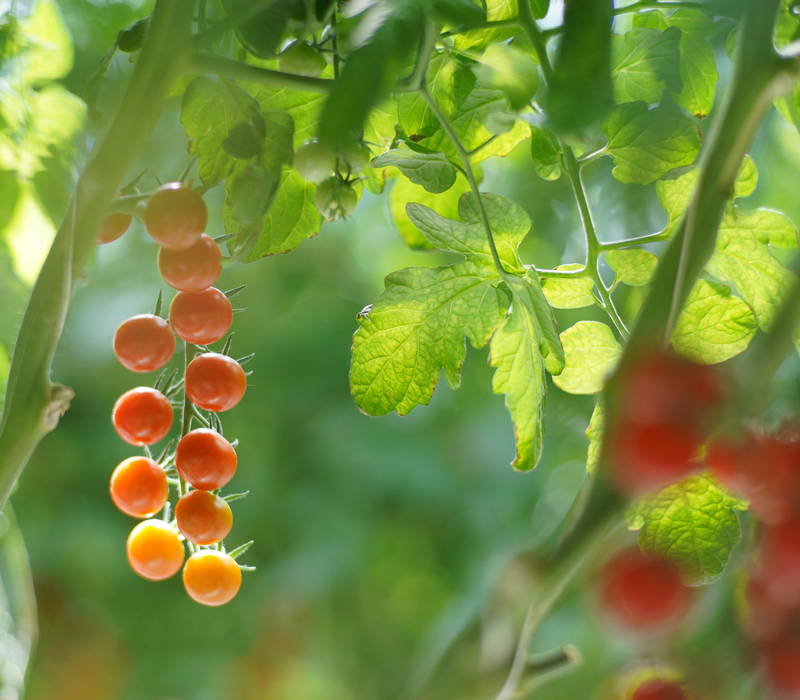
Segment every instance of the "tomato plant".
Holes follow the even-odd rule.
[[[231,696],[308,697],[449,697],[634,699],[796,697],[800,609],[800,467],[798,202],[791,189],[800,152],[800,4],[794,0],[363,0],[205,0],[99,3],[33,0],[0,8],[0,249],[2,418],[0,426],[0,634],[17,652],[0,652],[0,695],[20,696],[32,640],[33,587],[9,499],[19,504],[42,594],[54,596],[40,551],[84,552],[99,562],[84,595],[100,597],[122,563],[121,514],[92,500],[110,471],[110,499],[124,515],[145,519],[128,537],[127,562],[144,579],[166,580],[183,567],[182,598],[166,583],[141,621],[125,606],[100,619],[127,618],[172,665],[179,653],[147,624],[183,614],[186,595],[202,605],[221,606],[247,655],[202,665],[197,687],[229,687]],[[105,688],[96,696],[169,697],[192,693],[136,671],[131,688]],[[67,682],[37,668],[32,697],[68,697]],[[228,546],[240,529],[264,534],[254,551],[260,571],[237,561],[253,543]],[[57,605],[47,600],[45,646],[53,642]],[[70,611],[82,581],[59,590]],[[156,375],[122,385],[121,369]],[[234,528],[232,504],[248,494],[254,490]],[[413,420],[380,422],[362,417],[412,414]],[[68,514],[47,498],[68,491]],[[73,564],[57,559],[52,585]],[[55,438],[43,442],[76,397]],[[248,314],[232,299],[246,288]],[[94,420],[112,407],[112,427]],[[103,544],[116,533],[117,559]]]

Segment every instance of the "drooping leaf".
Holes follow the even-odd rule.
[[[729,287],[704,280],[699,280],[693,289],[678,319],[671,340],[672,344],[676,351],[697,362],[711,364],[723,362],[746,350],[757,329],[756,320],[750,307],[739,298],[732,296]]]
[[[442,153],[435,153],[421,152],[404,148],[397,148],[388,151],[376,157],[372,162],[372,167],[397,167],[409,180],[423,187],[431,193],[440,193],[446,191],[455,183],[456,175],[456,170]]]
[[[505,394],[505,403],[513,421],[516,446],[516,455],[512,465],[517,470],[526,471],[535,467],[540,458],[543,444],[543,405],[545,393],[545,365],[541,350],[541,330],[534,308],[535,301],[528,296],[536,291],[523,281],[512,287],[512,311],[492,337],[489,364],[496,369],[493,379],[493,392]]]
[[[475,348],[485,345],[501,321],[505,306],[504,295],[496,289],[497,278],[492,269],[484,265],[466,261],[452,266],[435,268],[409,268],[392,273],[385,280],[385,290],[375,303],[360,313],[358,319],[359,326],[354,336],[350,381],[351,392],[357,405],[369,415],[383,415],[392,411],[405,415],[418,405],[429,403],[442,369],[450,386],[457,389],[466,350],[465,335]]]
[[[554,65],[554,73],[547,101],[547,113],[550,121],[556,130],[571,132],[579,131],[601,121],[611,108],[613,103],[610,67],[611,55],[611,28],[613,16],[613,0],[585,0],[581,2],[568,2],[565,7],[563,36]]]
[[[643,249],[631,248],[629,249],[616,249],[608,250],[604,255],[606,262],[615,273],[618,281],[631,286],[642,286],[648,284],[654,273],[659,259],[651,252]]]
[[[687,478],[643,499],[628,514],[629,528],[639,531],[639,544],[642,549],[663,555],[671,559],[691,582],[697,584],[708,583],[721,574],[741,536],[740,524],[736,511],[742,507],[741,502],[725,493],[709,477],[701,475]]]
[[[615,163],[613,174],[616,179],[625,183],[648,184],[660,178],[671,170],[694,162],[700,150],[700,137],[694,123],[674,106],[668,104],[650,110],[644,102],[635,102],[622,105],[613,112],[606,125],[608,140],[608,151]]]
[[[622,35],[614,35],[612,43],[612,74],[614,89],[614,96],[617,103],[641,101],[648,103],[654,103],[659,101],[665,90],[679,92],[681,88],[679,53],[679,44],[682,34],[679,29],[671,27],[663,31],[641,28],[632,29]]]
[[[621,347],[610,328],[605,324],[593,321],[580,321],[562,333],[560,337],[565,355],[565,365],[563,371],[553,378],[554,383],[565,392],[575,394],[591,394],[599,392],[603,386],[607,375],[615,366],[621,353]]]
[[[582,308],[593,305],[596,301],[593,295],[594,283],[590,277],[582,275],[581,276],[559,277],[548,277],[543,279],[542,288],[547,301],[552,307],[560,309],[571,309]],[[577,263],[558,266],[556,269],[566,271],[578,269],[582,269],[583,265]]]

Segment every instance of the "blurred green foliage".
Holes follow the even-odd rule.
[[[236,503],[232,544],[255,538],[247,559],[258,571],[247,574],[240,596],[223,609],[202,609],[186,597],[177,578],[157,585],[137,578],[125,563],[124,542],[132,523],[109,503],[107,487],[110,471],[130,453],[115,435],[108,418],[115,398],[137,380],[115,363],[110,347],[114,329],[126,316],[151,310],[162,284],[155,267],[155,248],[138,222],[124,239],[100,249],[75,299],[55,367],[55,376],[78,393],[57,431],[43,442],[13,498],[32,564],[40,615],[40,640],[29,676],[29,699],[333,700],[387,698],[490,698],[500,683],[537,575],[527,552],[548,545],[584,478],[587,441],[583,436],[594,402],[550,388],[544,454],[540,468],[532,474],[515,473],[507,467],[515,447],[501,398],[492,394],[487,352],[468,349],[461,391],[439,387],[430,406],[405,417],[369,418],[358,412],[348,392],[347,376],[356,312],[381,293],[383,275],[404,266],[450,261],[447,255],[409,250],[395,230],[388,197],[365,196],[353,218],[326,227],[292,254],[225,268],[221,286],[249,285],[238,298],[247,311],[236,316],[234,354],[256,353],[248,395],[225,419],[226,432],[240,441],[236,490],[250,490],[252,496]],[[66,163],[83,114],[73,95],[96,98],[89,116],[95,134],[131,69],[128,55],[116,55],[96,96],[93,74],[121,30],[147,14],[148,3],[63,0],[57,6],[74,41],[74,63],[27,69],[25,84],[13,87],[31,113],[18,123],[12,156],[0,149],[0,295],[0,377],[34,271],[64,210],[71,174]],[[585,661],[575,672],[540,689],[542,700],[605,697],[621,669],[652,657],[632,643],[610,639],[579,585],[541,628],[535,647],[542,652],[568,642],[578,645]],[[504,160],[483,163],[486,188],[522,203],[535,225],[523,248],[542,268],[581,257],[577,217],[566,180],[547,182],[537,178],[525,143]],[[726,585],[706,591],[692,631],[674,637],[663,653],[664,660],[681,664],[704,698],[735,699],[742,683]],[[601,159],[586,169],[599,232],[606,240],[661,230],[667,224],[653,185],[621,184],[611,177],[612,162]],[[754,199],[800,220],[800,204],[793,187],[800,142],[795,130],[774,114],[754,150],[762,173]],[[170,104],[131,176],[146,168],[163,179],[176,178],[188,163],[177,98]],[[796,367],[786,367],[771,409],[777,416],[798,408]],[[223,233],[221,191],[209,191],[210,234]],[[596,309],[556,311],[560,329],[602,315]],[[634,286],[619,292],[628,313],[638,307],[642,291]],[[2,100],[3,134],[9,133],[11,101]],[[5,21],[2,46],[14,29]],[[723,576],[726,583],[735,577],[736,566]]]

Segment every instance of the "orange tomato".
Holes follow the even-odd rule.
[[[176,466],[181,477],[196,489],[215,490],[227,484],[236,472],[237,464],[237,455],[233,447],[222,435],[210,429],[200,428],[187,433],[178,443],[175,458]]]
[[[191,555],[184,566],[183,573],[183,581],[186,591],[193,600],[204,605],[213,606],[223,605],[235,597],[241,585],[241,571],[234,559],[227,554],[214,550],[201,550]]]
[[[228,503],[222,498],[207,491],[195,490],[179,499],[175,508],[175,515],[178,528],[189,542],[201,545],[209,545],[223,540],[231,530],[233,519],[232,511]]]
[[[127,442],[134,445],[149,445],[159,441],[168,433],[172,425],[173,413],[170,402],[161,392],[149,387],[137,387],[123,394],[116,402],[112,414],[112,421],[120,437]]]
[[[233,408],[242,398],[246,390],[247,379],[243,369],[233,358],[217,353],[204,353],[193,359],[187,368],[185,378],[185,391],[194,404],[207,411],[220,412]]]
[[[130,565],[137,574],[149,580],[163,580],[173,575],[179,570],[184,559],[184,550],[177,531],[167,523],[161,520],[152,519],[141,522],[134,527],[127,540],[127,557]]]
[[[128,515],[139,518],[149,517],[160,510],[164,505],[168,496],[168,484],[165,472],[154,460],[141,456],[127,458],[114,469],[110,481],[110,491],[112,500],[119,509]]]
[[[170,322],[176,334],[188,343],[203,345],[215,342],[223,337],[231,327],[233,319],[232,305],[228,298],[219,290],[213,287],[198,292],[179,292],[173,299],[170,305],[169,316]]]

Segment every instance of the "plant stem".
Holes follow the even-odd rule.
[[[612,297],[599,272],[599,258],[602,251],[602,244],[598,238],[585,188],[582,181],[580,167],[572,148],[556,135],[557,142],[562,152],[562,165],[571,185],[578,208],[585,238],[586,250],[585,269],[588,270],[597,290],[599,304],[609,317],[621,339],[627,338],[628,331],[622,318],[617,310]],[[553,71],[542,34],[532,14],[529,0],[524,0],[519,4],[520,10],[519,21],[529,38],[537,54],[546,82],[551,83]]]
[[[68,407],[73,391],[50,382],[50,367],[63,326],[72,291],[86,264],[102,220],[128,169],[140,152],[158,117],[160,104],[183,67],[183,59],[188,54],[193,3],[182,0],[157,0],[139,59],[118,110],[106,134],[93,151],[88,165],[78,181],[75,194],[34,285],[23,319],[11,362],[4,412],[0,421],[0,509],[4,508],[11,491],[39,441],[55,427],[60,416]]]
[[[491,226],[474,172],[469,153],[462,143],[449,119],[432,96],[428,89],[426,80],[427,66],[425,70],[421,71],[418,91],[446,133],[456,151],[462,164],[463,170],[475,198],[480,217],[485,231],[493,262],[498,274],[505,278],[507,274],[504,268],[497,249]],[[435,35],[430,43],[435,43]],[[431,56],[429,51],[423,55]]]
[[[508,676],[495,700],[511,700],[518,697],[520,686],[525,679],[529,658],[531,641],[537,628],[567,587],[581,570],[594,551],[599,551],[604,541],[623,528],[624,521],[622,515],[624,505],[616,494],[604,484],[599,484],[599,488],[594,490],[579,522],[571,531],[553,555],[545,560],[540,567],[545,573],[539,585],[537,594],[527,610]]]
[[[191,69],[196,72],[203,73],[210,73],[251,83],[263,84],[273,87],[281,87],[304,92],[327,94],[331,92],[335,83],[334,80],[294,74],[274,70],[251,65],[223,57],[205,53],[196,53],[191,56]]]

